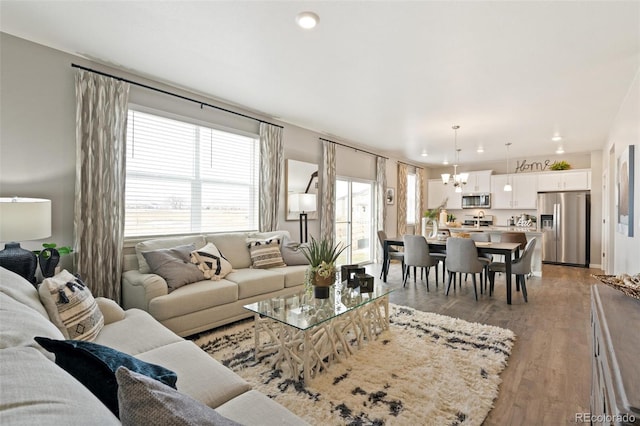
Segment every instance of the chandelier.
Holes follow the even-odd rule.
[[[441,176],[444,186],[451,182],[455,188],[455,192],[459,193],[462,192],[462,186],[466,185],[469,175],[468,173],[462,173],[458,174],[457,170],[459,161],[459,152],[462,150],[457,147],[457,131],[461,126],[455,125],[451,127],[454,131],[454,145],[456,160],[453,166],[454,168],[453,175],[446,173],[441,174]]]

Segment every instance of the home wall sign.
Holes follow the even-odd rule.
[[[549,170],[552,165],[557,161],[548,159],[543,161],[532,161],[528,163],[526,159],[521,161],[519,159],[517,162],[515,172],[516,173],[536,172],[545,171]]]

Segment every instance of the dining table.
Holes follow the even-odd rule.
[[[511,304],[512,298],[512,272],[511,274],[513,260],[518,259],[520,254],[520,243],[496,242],[484,242],[476,241],[475,243],[479,254],[492,254],[503,255],[505,260],[506,288],[506,294],[507,304]],[[388,271],[389,249],[394,246],[404,246],[403,240],[395,239],[387,239],[383,241],[383,280],[386,284]],[[430,251],[434,253],[446,253],[446,240],[431,239],[427,239]]]

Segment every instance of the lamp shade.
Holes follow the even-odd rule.
[[[289,195],[289,211],[294,212],[311,212],[316,211],[316,194],[304,193],[293,193]]]
[[[46,199],[26,198],[12,197],[14,198],[2,197],[0,200],[0,241],[5,242],[15,242],[42,239],[51,236],[51,201]]]

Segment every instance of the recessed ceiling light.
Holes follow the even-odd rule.
[[[444,160],[442,164],[444,165],[448,165],[449,164],[448,160]]]
[[[559,146],[557,150],[555,151],[557,155],[558,154],[563,154],[565,152],[562,146]]]
[[[477,153],[482,153],[484,152],[484,148],[481,146],[480,145],[477,149]]]
[[[425,149],[423,149],[421,155],[423,157],[427,157],[428,155],[427,150]]]
[[[296,17],[296,22],[301,28],[306,29],[313,29],[319,23],[319,18],[317,14],[313,12],[308,11],[299,13]]]
[[[552,137],[551,140],[555,142],[558,142],[562,140],[562,137],[558,135],[556,135]]]

